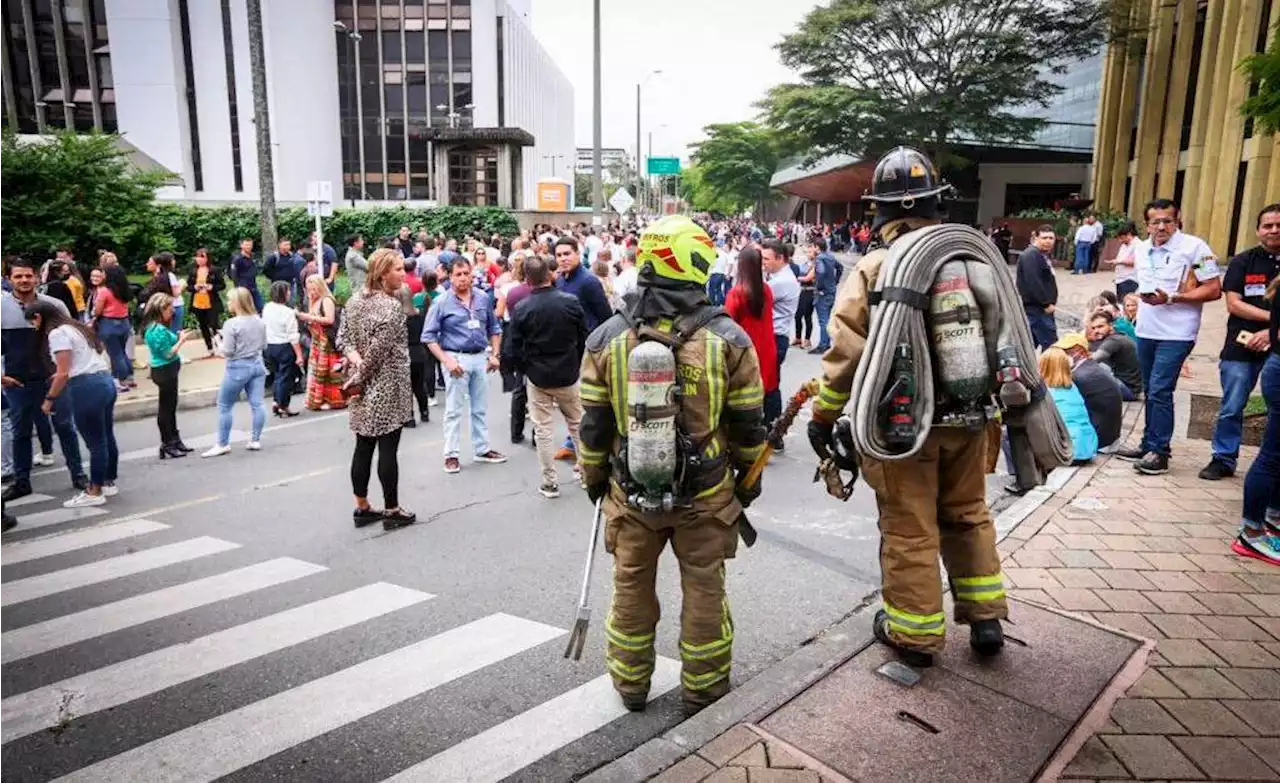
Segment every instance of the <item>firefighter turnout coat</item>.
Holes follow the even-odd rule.
[[[891,640],[904,647],[939,654],[944,645],[945,619],[938,558],[941,553],[955,601],[955,618],[958,623],[1007,618],[1007,607],[993,525],[985,499],[988,432],[934,424],[920,452],[908,459],[884,461],[859,456],[860,473],[875,492],[880,515],[882,592]],[[864,255],[842,286],[830,321],[831,349],[823,356],[823,379],[813,410],[814,419],[834,423],[848,403],[857,366],[863,354],[870,325],[870,296],[889,250],[881,248]],[[925,219],[905,218],[888,222],[881,228],[881,237],[889,244],[911,230],[937,222]]]
[[[688,336],[675,352],[680,396],[679,427],[696,449],[702,467],[685,482],[690,505],[667,512],[645,513],[628,505],[620,456],[628,433],[627,360],[642,334],[625,316],[616,315],[590,335],[582,364],[581,395],[584,407],[579,457],[587,486],[610,482],[610,490],[604,499],[606,549],[615,559],[613,603],[606,623],[607,665],[617,690],[625,696],[647,694],[655,662],[654,638],[660,610],[655,588],[659,556],[669,541],[678,559],[683,593],[680,641],[683,692],[686,704],[696,708],[708,704],[728,691],[734,625],[725,593],[725,559],[735,557],[742,506],[735,496],[736,473],[750,465],[763,449],[765,433],[761,421],[764,397],[757,357],[745,331],[722,313]],[[679,332],[686,316],[649,320],[644,334],[670,337]]]

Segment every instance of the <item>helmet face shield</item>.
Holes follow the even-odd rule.
[[[883,155],[877,163],[872,180],[872,189],[864,198],[879,202],[901,202],[904,209],[910,209],[918,199],[934,196],[949,190],[950,186],[942,180],[932,161],[923,152],[910,147],[900,146]]]

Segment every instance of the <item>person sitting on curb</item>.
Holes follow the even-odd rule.
[[[1074,332],[1065,335],[1052,346],[1061,349],[1070,357],[1072,364],[1071,370],[1072,380],[1083,398],[1096,434],[1099,448],[1110,447],[1119,440],[1123,411],[1123,400],[1119,382],[1107,366],[1096,361],[1091,357],[1089,344],[1082,333]]]
[[[1098,310],[1090,316],[1087,324],[1089,344],[1092,359],[1108,367],[1119,383],[1123,401],[1128,402],[1137,400],[1143,391],[1141,371],[1135,341],[1115,331],[1113,318],[1108,311]]]
[[[1063,349],[1055,346],[1046,350],[1039,359],[1039,372],[1069,432],[1072,444],[1073,465],[1087,464],[1098,452],[1099,436],[1091,420],[1091,413],[1087,408],[1085,400],[1073,380],[1071,360]]]

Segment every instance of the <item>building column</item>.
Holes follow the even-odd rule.
[[[1260,209],[1272,199],[1280,198],[1280,165],[1276,161],[1278,137],[1272,134],[1261,134],[1255,125],[1254,137],[1247,142],[1246,151],[1248,155],[1243,197],[1235,242],[1236,252],[1253,245],[1255,233],[1254,217]],[[1275,39],[1280,21],[1280,1],[1273,1],[1271,7],[1265,51]]]
[[[1217,2],[1208,4],[1199,63],[1195,99],[1185,175],[1181,209],[1185,229],[1192,230],[1195,222],[1195,214],[1199,205],[1200,175],[1202,170],[1219,42],[1223,19],[1224,2]]]
[[[1141,220],[1143,206],[1154,197],[1156,171],[1161,141],[1164,115],[1168,102],[1169,69],[1174,28],[1175,6],[1165,4],[1163,0],[1152,0],[1150,13],[1154,21],[1154,26],[1146,48],[1144,63],[1145,79],[1139,112],[1138,129],[1134,153],[1136,164],[1131,190],[1129,212],[1131,220]]]
[[[449,206],[449,178],[448,155],[449,145],[437,141],[434,145],[434,152],[433,169],[438,206]]]
[[[1103,85],[1099,103],[1097,130],[1095,134],[1092,172],[1089,195],[1094,201],[1094,208],[1102,211],[1109,208],[1111,172],[1113,164],[1116,130],[1117,109],[1123,71],[1123,45],[1114,41],[1109,44],[1104,58]]]
[[[1131,150],[1130,140],[1134,123],[1135,108],[1137,103],[1138,76],[1143,54],[1139,50],[1141,41],[1146,37],[1149,5],[1143,0],[1134,0],[1130,12],[1130,34],[1125,37],[1124,46],[1125,53],[1122,88],[1119,99],[1113,162],[1112,166],[1109,203],[1112,210],[1125,209],[1125,183],[1129,173]]]
[[[497,191],[498,206],[508,209],[515,208],[512,200],[511,153],[511,147],[509,143],[503,143],[498,148],[498,172]]]
[[[1177,23],[1168,92],[1168,98],[1164,124],[1155,193],[1156,197],[1173,198],[1176,188],[1176,180],[1181,148],[1182,128],[1190,79],[1191,62],[1194,48],[1197,8],[1197,0],[1178,0]]]
[[[1228,107],[1227,99],[1235,66],[1235,42],[1243,0],[1223,0],[1224,8],[1213,78],[1205,87],[1210,101],[1199,185],[1197,189],[1194,212],[1187,216],[1185,228],[1207,240],[1213,218],[1215,183],[1221,165],[1228,165],[1234,175],[1239,159],[1238,151],[1234,162],[1221,153],[1228,113],[1235,113],[1235,106]],[[1215,251],[1222,252],[1222,247],[1216,247],[1210,242]]]
[[[1230,48],[1231,54],[1221,131],[1218,160],[1214,178],[1205,178],[1204,185],[1213,187],[1212,201],[1206,198],[1201,204],[1211,204],[1210,218],[1202,223],[1201,232],[1206,225],[1209,229],[1206,239],[1211,247],[1225,258],[1231,250],[1230,227],[1244,141],[1243,137],[1244,119],[1238,108],[1247,97],[1250,84],[1248,79],[1238,68],[1237,64],[1255,51],[1262,15],[1262,0],[1242,0],[1234,36],[1229,35],[1224,42],[1224,49]]]

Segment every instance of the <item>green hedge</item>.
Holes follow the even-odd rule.
[[[348,235],[360,232],[371,245],[383,236],[395,236],[401,226],[408,225],[416,234],[419,229],[460,239],[467,234],[489,236],[495,233],[510,236],[518,233],[518,222],[509,211],[495,207],[446,206],[429,209],[402,207],[383,207],[364,209],[336,209],[333,216],[323,220],[325,242],[340,249]],[[236,251],[241,240],[249,236],[260,245],[259,213],[256,207],[234,206],[210,208],[171,204],[157,205],[161,229],[166,238],[164,248],[173,252],[185,268],[196,248],[206,247],[215,264],[225,262]],[[295,247],[314,230],[314,219],[301,207],[281,209],[278,214],[278,236],[294,240]],[[146,258],[120,258],[130,271],[140,271],[145,265]],[[261,260],[263,253],[260,247],[257,256]]]

